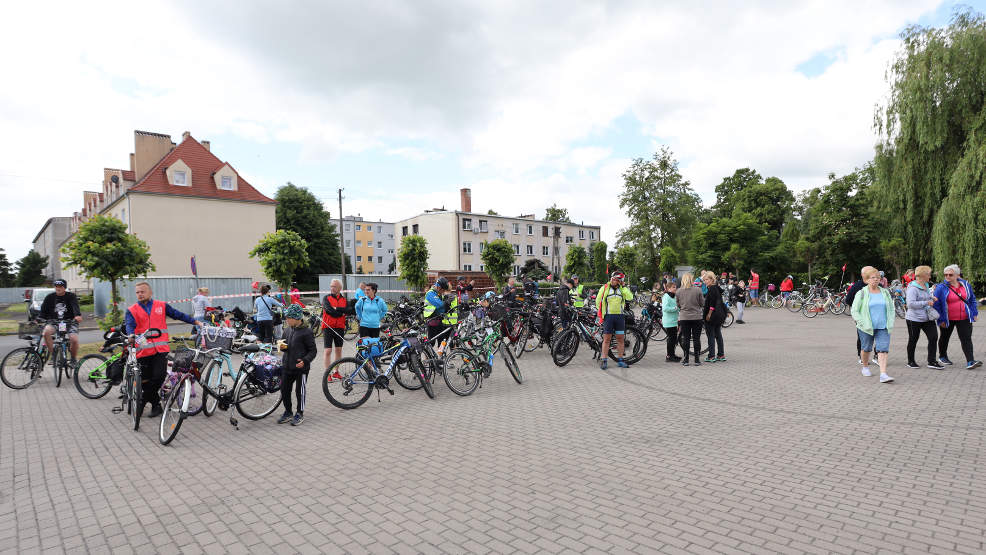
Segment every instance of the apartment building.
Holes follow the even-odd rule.
[[[345,216],[343,220],[343,246],[345,254],[350,260],[353,270],[358,274],[376,274],[380,275],[395,273],[396,267],[395,224],[391,222],[375,221],[369,221],[360,216]]]
[[[59,259],[61,255],[59,251],[60,244],[69,236],[73,217],[52,217],[47,220],[35,237],[32,243],[34,251],[40,255],[48,257],[48,261],[43,273],[48,281],[62,278],[61,263]]]
[[[434,209],[396,223],[395,227],[399,238],[411,235],[421,235],[427,240],[429,253],[428,267],[433,270],[486,271],[480,256],[488,242],[498,239],[505,239],[512,245],[515,257],[514,274],[518,274],[527,259],[537,258],[556,274],[561,273],[568,250],[574,246],[580,246],[589,251],[594,243],[600,240],[601,226],[539,220],[532,214],[513,217],[477,213],[471,210],[471,190],[460,189],[460,211]]]

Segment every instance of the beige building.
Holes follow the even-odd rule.
[[[51,281],[62,278],[59,248],[61,244],[69,235],[72,222],[72,217],[54,217],[47,220],[32,242],[33,250],[43,257],[48,257],[48,262],[43,271],[46,280]]]
[[[264,280],[259,261],[248,254],[264,234],[275,231],[275,201],[263,195],[242,178],[231,165],[215,156],[208,141],[197,141],[187,132],[183,134],[181,143],[176,145],[169,135],[135,131],[135,149],[130,155],[130,170],[104,168],[101,192],[85,191],[83,209],[74,214],[69,231],[74,234],[82,223],[96,214],[110,215],[127,224],[129,231],[147,243],[156,269],[150,276],[191,276],[190,259],[195,256],[199,277],[245,277]],[[91,289],[76,270],[62,267],[62,275],[73,289]]]
[[[427,210],[423,213],[396,223],[395,230],[398,240],[409,235],[421,235],[427,240],[429,253],[428,268],[432,270],[486,271],[480,256],[488,242],[498,239],[505,239],[513,246],[515,258],[513,273],[517,275],[527,259],[534,258],[539,260],[555,274],[560,274],[564,267],[566,254],[572,246],[581,246],[590,252],[593,244],[599,241],[601,231],[599,226],[553,222],[535,219],[533,214],[516,217],[496,216],[471,212],[471,189],[460,189],[461,210],[455,211],[441,209]]]

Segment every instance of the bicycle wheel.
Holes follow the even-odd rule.
[[[411,368],[410,357],[416,357],[420,362],[420,354],[412,352],[410,349],[406,349],[395,365],[392,375],[400,386],[408,390],[415,390],[420,389],[422,385],[417,373]]]
[[[237,410],[241,415],[250,420],[259,420],[268,416],[275,411],[282,401],[281,390],[271,392],[256,382],[245,372],[241,372],[233,390],[233,402]]]
[[[722,326],[723,328],[727,328],[734,323],[735,317],[731,310],[727,310],[725,319]]]
[[[346,325],[344,336],[344,339],[348,341],[355,339],[358,333],[359,327],[359,321],[354,317],[348,316],[345,323]]]
[[[562,333],[552,346],[551,353],[552,359],[556,366],[563,367],[569,363],[575,355],[578,349],[580,341],[576,331],[573,327]]]
[[[792,294],[788,299],[787,307],[789,311],[793,312],[797,312],[801,311],[803,305],[806,304],[806,299],[796,294]]]
[[[839,296],[834,299],[833,304],[831,311],[833,314],[840,315],[846,311],[847,307],[844,296]]]
[[[433,358],[429,355],[429,364],[427,368],[422,360],[415,358],[410,358],[410,364],[412,369],[418,376],[419,381],[422,385],[427,396],[431,399],[435,399],[435,393],[433,387],[434,371],[427,371],[428,367],[434,368],[437,365],[443,365],[442,359]],[[444,376],[444,369],[441,370]]]
[[[464,349],[454,349],[444,357],[444,379],[450,390],[460,396],[467,396],[473,393],[478,386],[481,378],[481,369],[476,367],[477,360],[474,354]]]
[[[624,336],[624,361],[628,364],[634,364],[640,361],[646,352],[646,341],[642,333],[634,327],[627,327]],[[614,337],[610,344],[608,356],[614,361],[618,361],[616,341]]]
[[[218,406],[219,398],[217,395],[221,396],[227,393],[233,387],[232,379],[228,377],[228,374],[224,373],[222,364],[214,360],[209,363],[202,379],[212,393],[203,388],[201,394],[203,398],[200,402],[202,411],[205,416],[210,417],[214,414]]]
[[[906,317],[906,305],[900,302],[895,302],[895,313],[897,317],[902,319]]]
[[[347,357],[336,361],[323,373],[322,384],[323,392],[328,401],[338,408],[347,409],[355,409],[367,401],[373,391],[372,373],[366,360]],[[333,376],[340,375],[341,379]],[[413,357],[410,362],[413,364]]]
[[[501,343],[499,350],[502,357],[512,377],[518,384],[522,384],[523,380],[519,366],[510,349],[507,349],[505,345]]]
[[[60,350],[56,348],[54,356],[55,357],[54,364],[56,388],[60,387],[63,375],[68,373],[67,366],[68,362],[64,357]]]
[[[79,361],[73,378],[76,387],[80,394],[89,399],[97,399],[102,397],[110,391],[113,383],[106,377],[107,359],[103,355],[97,354],[83,356]]]
[[[779,309],[782,305],[784,301],[783,297],[781,295],[777,295],[770,298],[769,304],[770,308]]]
[[[649,336],[649,340],[660,341],[666,341],[667,337],[665,329],[662,325],[662,321],[654,321],[650,327]]]
[[[130,395],[128,401],[128,413],[131,417],[134,431],[138,431],[144,406],[141,378],[139,368],[135,368],[131,369],[129,387]]]
[[[164,404],[159,426],[159,440],[162,445],[167,445],[175,438],[186,415],[183,405],[185,401],[185,390],[191,388],[192,382],[187,375],[183,375],[176,384],[172,387]]]
[[[686,339],[685,334],[680,332],[680,325],[679,330],[678,341],[679,345],[683,351],[687,354],[686,345],[685,343]],[[708,352],[709,348],[707,343],[704,348],[700,347],[699,354],[704,354]],[[693,349],[691,350],[694,351],[694,343],[689,346]],[[701,338],[698,343],[701,344]]]
[[[516,341],[510,342],[510,347],[516,357],[520,358],[525,351],[527,340],[533,333],[529,324],[525,323],[521,329]]]
[[[36,381],[44,364],[44,360],[37,351],[29,347],[22,347],[13,350],[5,356],[0,364],[0,380],[8,387],[12,389],[24,389]]]
[[[523,347],[523,352],[532,352],[541,346],[542,342],[540,334],[528,334],[525,340]]]

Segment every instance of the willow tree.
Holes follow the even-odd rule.
[[[890,236],[909,238],[905,249],[910,265],[933,260],[937,269],[955,261],[969,270],[968,276],[981,279],[986,275],[986,193],[983,189],[986,172],[986,22],[982,15],[968,10],[958,10],[945,28],[910,26],[901,35],[903,46],[888,70],[890,89],[888,102],[876,109],[875,126],[881,137],[876,150],[875,164],[877,184],[874,193],[882,213],[894,215],[888,221]]]

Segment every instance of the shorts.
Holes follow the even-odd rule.
[[[875,329],[873,335],[868,334],[857,328],[857,332],[861,343],[861,348],[863,352],[867,352],[875,350],[876,353],[888,353],[890,344],[890,332],[886,329]]]
[[[749,294],[751,299],[757,299],[759,290],[758,288],[750,288],[749,290]]]
[[[342,347],[344,342],[344,336],[345,332],[344,328],[325,328],[323,331],[323,342],[324,348],[337,347]]]
[[[74,321],[66,322],[67,326],[66,327],[67,331],[66,332],[67,335],[78,335],[78,323]],[[49,327],[53,335],[57,331],[57,323],[49,323],[44,327],[43,333],[48,331]]]
[[[603,326],[603,333],[607,334],[624,335],[626,327],[625,316],[621,314],[610,314],[605,316],[604,315]]]
[[[380,334],[380,328],[372,328],[360,326],[358,332],[359,337],[363,337],[378,338]]]
[[[788,299],[791,294],[791,292],[789,291],[782,291],[781,294],[784,299]]]

